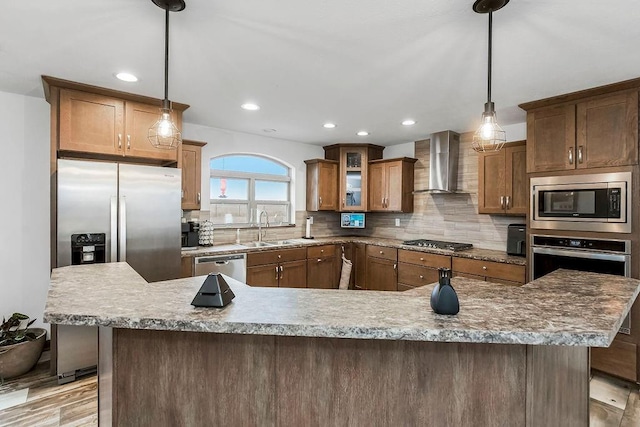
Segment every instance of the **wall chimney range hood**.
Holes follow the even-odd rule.
[[[425,192],[446,194],[449,193],[465,193],[462,191],[458,191],[457,184],[459,148],[460,140],[460,135],[452,131],[448,130],[446,131],[438,132],[431,135],[430,140],[429,175],[429,187],[426,189],[413,191],[416,193],[421,193]]]

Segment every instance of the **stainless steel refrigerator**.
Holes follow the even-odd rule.
[[[58,161],[57,184],[57,267],[95,261],[90,253],[92,247],[84,248],[84,258],[72,257],[72,235],[104,235],[104,262],[125,261],[147,281],[151,282],[178,278],[180,274],[181,231],[180,227],[181,207],[181,169],[90,161],[62,160]],[[94,368],[97,363],[97,329],[93,327],[83,327],[58,325],[57,330],[57,372],[60,383],[74,381],[75,375]]]

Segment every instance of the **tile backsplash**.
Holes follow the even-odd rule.
[[[524,223],[526,218],[477,214],[478,196],[478,162],[477,155],[471,147],[472,132],[461,134],[460,151],[458,170],[458,188],[461,194],[418,193],[414,195],[414,212],[409,214],[395,213],[367,213],[366,218],[366,229],[340,229],[340,214],[333,212],[316,212],[296,211],[296,226],[282,227],[272,227],[267,230],[266,240],[277,240],[303,237],[305,230],[305,220],[308,214],[313,216],[312,235],[319,237],[346,235],[371,236],[406,240],[420,238],[472,243],[475,247],[506,251],[507,228],[510,223]],[[415,164],[415,190],[428,189],[429,171],[429,140],[415,141],[415,156],[418,160]],[[236,229],[220,229],[214,230],[214,240],[216,244],[236,242]],[[241,229],[241,242],[257,240],[257,229]],[[209,211],[184,212],[188,219],[198,218],[202,221],[209,218]],[[395,226],[395,218],[400,219],[400,227]]]

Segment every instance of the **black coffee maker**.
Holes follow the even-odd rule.
[[[182,248],[195,248],[198,246],[199,236],[199,223],[194,222],[181,223],[182,229],[182,242],[181,244]]]

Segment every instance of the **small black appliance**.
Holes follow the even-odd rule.
[[[182,237],[181,244],[182,248],[194,248],[198,246],[199,238],[199,223],[191,222],[181,224]]]
[[[526,256],[526,224],[511,224],[508,226],[507,247],[507,254],[510,255],[522,256]]]

